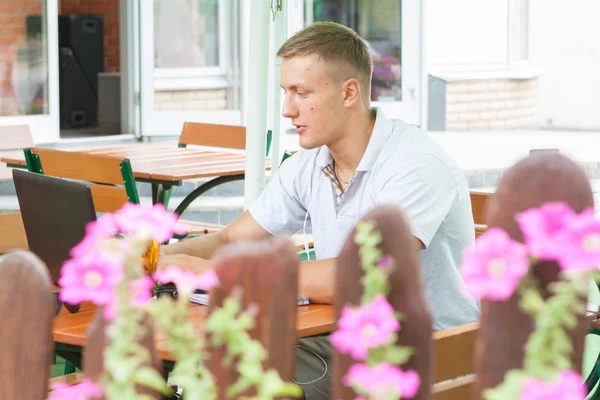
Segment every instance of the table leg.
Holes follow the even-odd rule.
[[[81,348],[77,346],[73,346],[60,343],[55,343],[55,353],[64,359],[72,365],[77,368],[82,369],[82,359]]]
[[[152,203],[157,204],[161,203],[166,207],[168,207],[168,203],[170,199],[172,190],[172,186],[165,184],[160,184],[152,183]]]
[[[195,189],[189,194],[185,197],[183,201],[178,205],[174,212],[180,216],[196,198],[205,193],[209,190],[220,185],[230,182],[241,180],[245,179],[245,174],[240,174],[238,175],[222,176],[211,180],[203,184]]]

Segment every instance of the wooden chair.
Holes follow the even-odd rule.
[[[474,370],[475,343],[480,323],[474,323],[432,333],[433,361],[433,384],[431,393],[433,400],[459,400],[470,399],[475,379]]]
[[[121,208],[128,201],[137,205],[140,201],[129,159],[90,154],[79,152],[71,152],[51,149],[33,148],[25,151],[28,169],[33,172],[62,178],[85,181],[89,184],[91,189],[95,208],[97,212],[114,212]],[[212,224],[181,220],[181,223],[187,226],[188,234],[204,234],[218,231],[222,228],[216,224]]]
[[[179,140],[178,147],[186,147],[190,145],[213,147],[241,150],[245,150],[246,146],[246,128],[243,126],[221,125],[190,122],[185,122]],[[236,177],[220,177],[213,180],[215,184],[208,186],[204,185],[197,188],[189,194],[175,210],[175,213],[182,215],[192,202],[212,187],[222,184],[224,179],[228,182],[243,180],[245,176],[241,175]],[[268,156],[272,139],[272,132],[268,130],[266,140],[266,150],[265,155]],[[222,224],[221,229],[225,227]]]
[[[13,126],[0,126],[0,151],[7,150],[19,150],[33,147],[33,138],[30,129],[28,125],[15,125]],[[0,163],[0,181],[5,180],[12,180],[11,169],[7,167],[5,163]]]
[[[10,213],[0,214],[0,254],[3,254],[9,251],[18,249],[27,250],[28,248],[28,243],[20,211]]]
[[[245,150],[246,146],[246,127],[242,126],[225,125],[190,122],[185,122],[179,139],[179,147],[186,147],[190,145],[235,149],[241,150]],[[272,139],[272,133],[269,129],[267,133],[266,144],[266,156],[268,156]]]
[[[52,321],[55,311],[55,301],[52,294],[52,288],[48,271],[41,260],[28,251],[19,251],[6,254],[0,262],[0,313],[7,322],[0,330],[0,384],[3,399],[41,399],[46,398],[53,351],[51,344]]]
[[[475,233],[476,237],[477,237],[484,233],[487,227],[485,219],[486,204],[492,193],[487,192],[477,191],[470,191],[470,197],[473,217],[475,225]]]

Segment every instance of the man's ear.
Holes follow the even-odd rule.
[[[354,78],[350,78],[345,81],[343,86],[344,90],[344,107],[352,107],[356,102],[360,100],[361,96],[361,89],[360,84],[358,80]]]

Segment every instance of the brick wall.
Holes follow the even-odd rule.
[[[538,94],[537,90],[538,82],[537,78],[530,79],[502,79],[449,81],[446,85],[446,130],[492,130],[536,127],[538,123]]]
[[[192,90],[170,91],[155,91],[155,110],[159,111],[178,110],[192,110],[197,109],[210,110],[227,109],[227,89],[217,89],[215,90]]]
[[[40,46],[33,43],[28,44],[26,28],[27,15],[41,15],[41,0],[14,0],[0,3],[0,116],[12,116],[27,113],[44,113],[48,106],[41,95],[36,101],[27,101],[32,97],[19,93],[13,82],[27,82],[30,69],[23,69],[23,58],[34,52],[34,58],[44,58]],[[25,85],[33,89],[33,84]]]
[[[0,116],[10,116],[28,114],[42,114],[47,112],[46,81],[44,77],[47,75],[45,53],[41,40],[27,39],[27,16],[36,15],[41,15],[43,0],[3,0],[0,4]],[[99,14],[104,16],[104,29],[105,37],[104,41],[105,71],[110,72],[119,72],[119,0],[58,0],[58,14]]]
[[[104,58],[105,72],[119,72],[119,0],[58,0],[59,5],[58,14],[73,14],[77,15],[84,14],[92,14],[104,16]]]

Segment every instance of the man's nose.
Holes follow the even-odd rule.
[[[286,118],[293,118],[298,115],[297,114],[297,108],[289,98],[290,97],[286,97],[284,101],[283,107],[282,110],[282,116]]]

